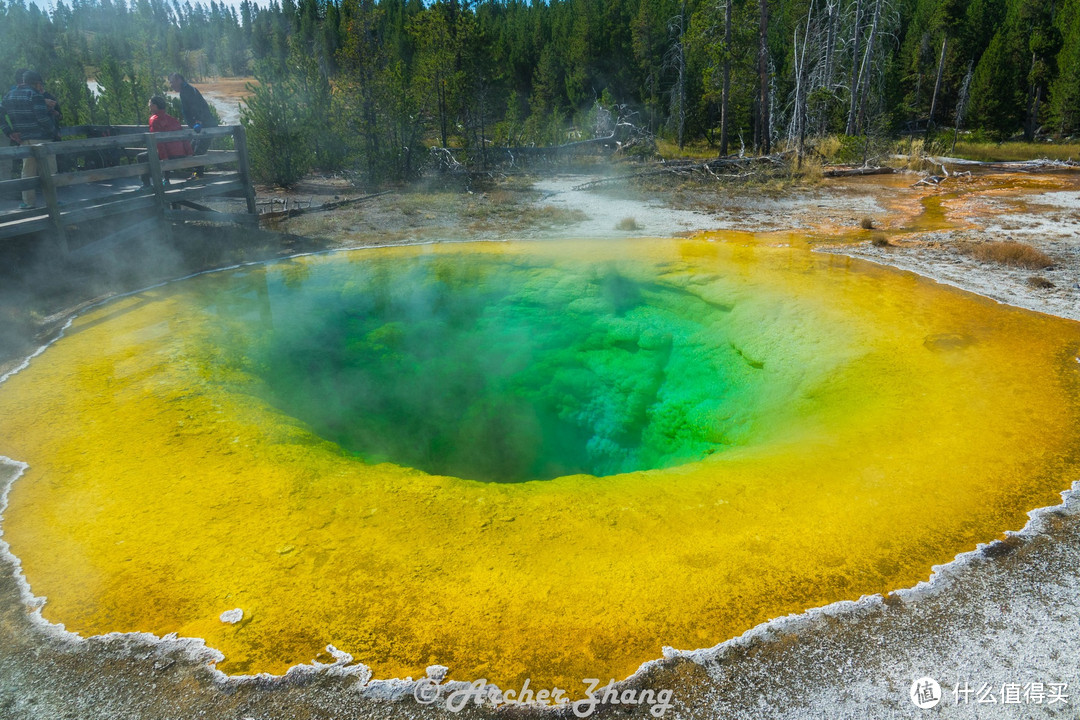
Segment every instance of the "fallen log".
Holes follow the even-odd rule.
[[[823,177],[845,177],[871,175],[894,174],[896,169],[889,167],[857,167],[840,166],[836,167],[827,167],[823,169]]]
[[[327,211],[344,207],[358,203],[391,193],[391,190],[389,190],[354,198],[348,198],[338,201],[322,204],[318,206],[309,206],[305,208],[294,207],[293,209],[286,209],[282,211],[275,211],[259,214],[259,220],[275,220],[285,218],[290,218],[311,212],[318,212]]]
[[[1025,161],[996,161],[986,162],[947,157],[934,157],[928,159],[939,165],[954,165],[1011,172],[1023,172],[1027,173],[1046,172],[1061,170],[1071,170],[1080,168],[1080,163],[1073,160],[1053,160],[1045,158]]]
[[[682,159],[669,161],[642,171],[587,182],[573,187],[572,190],[585,190],[608,184],[623,182],[629,180],[669,174],[683,175],[698,172],[718,180],[726,178],[740,178],[748,176],[752,172],[746,172],[736,175],[717,175],[714,170],[731,169],[748,170],[756,165],[780,165],[791,152],[772,155],[747,157],[737,156],[728,156],[705,161],[693,159]]]

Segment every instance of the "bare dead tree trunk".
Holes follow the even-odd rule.
[[[939,62],[929,115],[929,122],[932,126],[936,107],[936,101],[938,96],[943,74],[944,61],[945,61],[948,38],[947,33],[943,39],[942,47]]]
[[[683,149],[685,141],[686,114],[686,99],[687,93],[686,84],[686,62],[685,39],[687,4],[686,0],[683,0],[681,8],[680,17],[679,60],[679,90],[680,94],[679,107],[679,132],[678,136],[679,148]]]
[[[1038,118],[1038,113],[1043,89],[1041,85],[1031,84],[1028,90],[1028,114],[1024,126],[1024,137],[1027,142],[1033,141],[1037,130]],[[1032,67],[1038,60],[1037,55],[1032,52]]]
[[[794,141],[798,134],[801,92],[802,69],[800,63],[799,30],[797,26],[794,32],[793,43],[794,79],[795,86],[794,91],[793,108],[790,122],[787,133],[787,139],[788,143]]]
[[[648,127],[650,132],[654,134],[658,131],[658,109],[659,99],[662,94],[659,88],[657,72],[651,72],[646,79],[646,86],[649,90],[649,99],[646,106],[649,113]]]
[[[488,167],[487,163],[486,112],[486,84],[482,75],[478,78],[480,127],[481,166],[481,170],[486,172]]]
[[[800,170],[804,149],[807,109],[807,91],[805,87],[807,79],[806,68],[807,61],[806,56],[807,47],[810,43],[811,22],[813,15],[814,2],[812,0],[808,9],[807,22],[804,37],[804,42],[797,70],[796,108],[797,158],[796,165]]]
[[[864,127],[868,124],[865,110],[866,100],[869,93],[871,66],[873,59],[874,47],[880,20],[880,13],[882,0],[875,0],[874,13],[871,24],[871,29],[869,34],[862,64],[859,74],[859,104],[857,116],[857,127]]]
[[[1029,111],[1024,130],[1024,134],[1026,142],[1032,142],[1038,129],[1038,116],[1043,90],[1042,86],[1033,86],[1029,92],[1030,99],[1029,106]]]
[[[962,124],[968,101],[970,84],[973,76],[973,62],[969,62],[969,66],[963,82],[960,89],[955,115],[954,137],[950,153],[954,152],[957,143],[959,130]]]
[[[445,87],[444,87],[441,72],[437,84],[437,101],[439,117],[440,137],[441,147],[446,148],[448,141],[448,106]]]
[[[801,63],[805,61],[805,45],[809,43],[807,37],[803,47],[802,57],[800,61],[800,51],[798,41],[798,28],[794,31],[793,52],[795,64],[795,94],[793,111],[789,133],[788,143],[797,138],[796,163],[796,169],[801,169],[802,153],[802,139],[800,130],[802,109],[802,79],[803,69]]]
[[[686,109],[686,65],[685,42],[686,0],[683,1],[680,14],[669,20],[668,29],[670,34],[676,35],[677,39],[668,51],[665,61],[665,65],[674,69],[676,76],[676,83],[671,92],[671,105],[672,115],[677,118],[676,134],[680,150],[684,147],[685,139]]]
[[[1038,129],[1038,118],[1039,110],[1043,95],[1045,91],[1045,85],[1037,82],[1033,84],[1029,92],[1029,113],[1025,127],[1025,139],[1029,142],[1033,140]],[[1053,26],[1056,14],[1056,0],[1050,0],[1049,11],[1049,16],[1050,24]],[[1039,59],[1037,55],[1034,51],[1032,54],[1032,68],[1034,68]]]
[[[724,52],[723,73],[721,107],[721,126],[720,155],[725,157],[728,153],[729,129],[729,112],[730,90],[731,58],[732,24],[732,0],[725,0],[725,19]]]
[[[824,63],[824,67],[822,81],[824,87],[831,87],[832,83],[832,75],[833,55],[835,44],[835,26],[836,16],[838,15],[836,2],[827,2],[825,10],[826,12],[826,39]]]
[[[855,13],[854,32],[852,52],[852,62],[850,76],[850,99],[848,117],[846,128],[846,135],[855,135],[856,128],[857,85],[862,23],[862,0],[855,0]]]
[[[835,67],[834,56],[839,24],[840,9],[838,0],[830,0],[827,4],[828,17],[824,66],[822,81],[822,86],[831,92],[834,84],[834,71]],[[819,133],[824,135],[827,130],[828,113],[822,113]]]
[[[762,154],[767,155],[771,152],[770,124],[770,97],[768,77],[768,52],[767,43],[768,21],[768,5],[767,0],[759,0],[760,15],[759,20],[759,42],[758,65],[760,91],[759,104],[759,141]]]

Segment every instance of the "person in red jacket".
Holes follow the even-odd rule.
[[[166,112],[166,100],[160,96],[153,96],[150,100],[148,105],[150,113],[149,132],[168,132],[182,130],[183,127],[179,121]],[[192,155],[192,146],[189,140],[175,140],[156,144],[159,159],[164,160]],[[141,153],[138,158],[138,162],[145,162],[148,157],[148,153]],[[149,185],[149,176],[143,175],[143,185]]]

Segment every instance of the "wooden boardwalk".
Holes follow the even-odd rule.
[[[120,240],[186,221],[256,225],[258,220],[254,189],[251,180],[243,126],[227,126],[205,129],[198,136],[191,130],[151,134],[142,126],[83,126],[64,129],[64,135],[101,135],[105,136],[0,148],[0,164],[31,157],[37,158],[38,177],[0,181],[0,240],[25,237],[50,238],[68,250],[105,240]],[[192,140],[205,137],[213,141],[211,147],[232,145],[232,149],[211,149],[206,154],[159,161],[156,145],[173,140]],[[241,198],[246,212],[217,212],[204,203],[225,198]],[[20,192],[29,189],[37,190],[37,207],[18,209]],[[194,168],[203,168],[203,176],[196,180],[189,177]],[[141,177],[148,176],[151,184],[144,186]],[[139,153],[146,153],[146,159],[139,163]]]

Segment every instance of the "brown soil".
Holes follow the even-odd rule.
[[[202,92],[212,92],[224,98],[234,100],[241,100],[251,96],[252,92],[247,88],[248,84],[257,85],[255,77],[235,77],[207,78],[202,81],[190,83]]]

